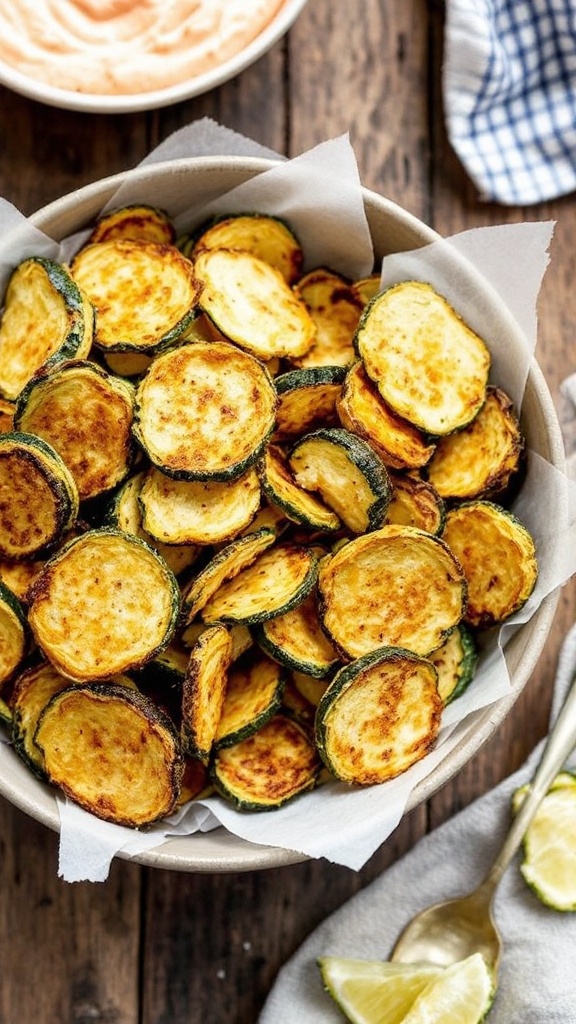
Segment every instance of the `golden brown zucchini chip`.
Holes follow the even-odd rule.
[[[438,692],[436,670],[430,662],[409,651],[393,647],[373,652],[341,668],[319,702],[316,715],[316,745],[325,764],[336,777],[347,782],[362,785],[378,784],[397,776],[424,757],[437,738],[443,704]]]
[[[141,827],[152,823],[170,813],[178,799],[183,769],[183,762],[178,737],[171,722],[154,703],[131,687],[102,683],[88,685],[71,685],[51,698],[41,714],[35,734],[35,741],[43,753],[45,769],[50,781],[84,809],[105,820],[133,827]]]
[[[519,472],[525,445],[519,422],[510,399],[501,389],[490,385],[487,390],[486,401],[474,420],[463,429],[439,440],[434,454],[426,468],[426,476],[443,497],[451,499],[494,498],[505,493],[508,489],[513,478]]]
[[[357,362],[348,370],[337,404],[337,413],[342,426],[367,441],[380,457],[385,465],[393,469],[408,469],[419,468],[428,462],[434,450],[434,445],[425,439],[421,431],[399,416],[387,405],[374,384],[367,375],[361,362]]]
[[[299,671],[292,671],[291,678],[295,687],[304,698],[312,705],[316,707],[331,681],[328,679],[319,679]]]
[[[281,664],[315,678],[324,678],[335,670],[340,660],[332,644],[323,631],[318,614],[317,595],[312,591],[299,605],[283,614],[267,620],[255,628],[255,638],[260,647]]]
[[[150,365],[154,357],[145,353],[119,352],[104,352],[103,359],[106,366],[110,371],[120,377],[131,378],[139,378],[144,374]]]
[[[79,508],[79,497],[75,482],[68,468],[52,446],[35,435],[16,431],[0,435],[0,492],[2,499],[0,510],[0,556],[10,560],[29,559],[41,554],[60,541],[66,532],[75,522]]]
[[[472,420],[484,402],[490,363],[490,354],[484,342],[459,316],[446,300],[428,284],[415,281],[407,281],[389,288],[375,297],[364,310],[354,343],[368,376],[374,381],[384,399],[396,413],[423,431],[435,435],[445,435],[464,426]]]
[[[12,432],[14,428],[14,419],[15,403],[6,399],[0,398],[0,433],[5,433]]]
[[[236,479],[222,482],[215,480],[200,481],[171,479],[152,467],[146,474],[139,495],[143,527],[153,538],[165,544],[207,545],[227,542],[234,538],[250,523],[260,506],[261,494],[259,478],[255,469],[250,468]]]
[[[407,525],[421,529],[433,534],[440,534],[444,525],[446,512],[444,502],[434,487],[430,483],[410,474],[401,474],[391,473],[390,477],[393,490],[392,498],[388,508],[386,520],[387,524]]]
[[[31,588],[28,620],[40,648],[57,669],[74,680],[87,681],[107,678],[120,672],[143,665],[165,648],[172,639],[179,611],[180,595],[176,579],[162,558],[142,540],[113,529],[93,529],[72,540],[49,559]]]
[[[259,530],[236,539],[216,553],[200,572],[194,575],[183,589],[181,610],[184,623],[189,624],[224,582],[232,579],[254,562],[257,557],[275,542],[276,536],[274,531],[264,527]]]
[[[202,619],[207,622],[223,621],[229,623],[241,623],[251,625],[287,611],[301,602],[313,588],[317,579],[318,563],[317,555],[311,548],[291,543],[277,543],[260,554],[251,565],[243,569],[233,578],[223,583],[204,606],[201,612]]]
[[[305,489],[297,484],[292,473],[286,456],[282,450],[274,445],[269,445],[258,465],[258,470],[263,492],[269,502],[281,509],[290,520],[307,526],[313,530],[333,532],[341,527],[339,516]]]
[[[140,240],[165,244],[173,244],[175,240],[175,229],[167,213],[155,207],[145,204],[130,204],[103,214],[98,219],[87,241],[87,245],[104,242],[113,239],[123,239]]]
[[[11,737],[14,748],[18,754],[39,777],[46,778],[43,754],[34,739],[36,728],[41,714],[48,702],[54,694],[71,685],[70,679],[63,676],[49,663],[42,662],[19,674],[17,678],[11,695],[12,721]]]
[[[296,289],[298,294],[307,307],[316,326],[316,332],[313,344],[305,354],[290,356],[291,363],[297,367],[338,366],[349,366],[356,358],[353,341],[363,307],[349,281],[340,275],[322,267],[308,273],[298,281]]]
[[[206,765],[198,759],[184,755],[184,770],[181,783],[180,792],[175,805],[175,810],[192,800],[208,796],[213,792],[213,786],[211,785]]]
[[[175,246],[129,239],[113,239],[83,247],[72,260],[71,272],[74,279],[97,309],[95,344],[104,351],[123,351],[156,353],[180,340],[195,317],[199,286],[193,275],[192,265]]]
[[[94,311],[93,306],[74,281],[65,267],[51,260],[39,257],[32,257],[20,263],[10,278],[4,301],[4,310],[0,324],[0,395],[14,401],[32,375],[42,367],[64,359],[86,357],[91,347],[94,333]]]
[[[216,219],[213,223],[201,230],[196,239],[186,252],[193,260],[202,249],[237,249],[248,252],[274,267],[280,272],[290,286],[301,276],[303,263],[303,253],[302,248],[293,232],[283,220],[269,215],[252,213],[223,216]]]
[[[386,468],[370,446],[360,438],[341,428],[324,428],[305,436],[295,443],[290,454],[289,461],[296,482],[305,489],[319,493],[323,501],[336,513],[347,528],[356,535],[378,528],[384,523],[392,489]]]
[[[15,673],[25,657],[27,646],[28,633],[25,613],[16,595],[0,581],[0,690]]]
[[[287,677],[280,710],[283,714],[300,724],[311,736],[313,733],[316,706],[305,698],[304,696],[295,685],[291,677]]]
[[[253,643],[252,636],[248,627],[240,624],[227,627],[231,636],[232,646],[231,661],[234,662],[240,658],[244,653],[252,647]],[[201,622],[193,622],[183,630],[180,636],[180,641],[186,648],[191,649],[204,631],[213,627]]]
[[[138,387],[135,428],[136,436],[152,463],[164,473],[176,479],[203,480],[228,480],[241,475],[258,459],[274,426],[277,397],[269,374],[257,359],[228,343],[197,343],[183,345],[156,358]]]
[[[468,586],[468,601],[464,619],[473,627],[487,628],[505,620],[525,604],[533,590],[538,576],[538,568],[534,540],[524,525],[509,511],[489,501],[474,501],[456,507],[448,512],[442,537],[463,567]]]
[[[199,303],[203,311],[209,316],[224,335],[243,349],[261,359],[266,360],[275,357],[303,355],[311,347],[315,333],[315,325],[305,305],[285,281],[281,273],[267,263],[247,252],[227,249],[207,249],[200,252],[194,262],[194,272],[202,287]]]
[[[255,734],[236,744],[218,750],[211,768],[211,775],[216,789],[223,798],[230,802],[240,811],[266,811],[279,807],[307,790],[314,788],[321,768],[321,763],[314,746],[306,730],[284,715],[277,714],[260,728]]]
[[[22,605],[27,605],[27,596],[29,589],[45,563],[45,558],[21,561],[8,559],[0,559],[0,582],[4,583],[14,594]]]
[[[352,288],[362,305],[366,306],[371,299],[380,291],[381,283],[381,275],[378,271],[366,277],[352,282]]]
[[[388,525],[379,530],[354,539],[321,563],[318,580],[321,620],[337,649],[347,656],[356,658],[385,646],[402,647],[425,656],[440,646],[453,627],[462,619],[466,604],[466,583],[461,566],[447,544],[437,537],[411,527]]]
[[[65,362],[35,375],[24,388],[16,402],[15,429],[38,435],[49,443],[60,455],[73,475],[82,502],[112,490],[127,474],[133,460],[135,446],[131,431],[134,411],[134,389],[128,382],[109,374],[94,362],[75,360]]]
[[[188,666],[182,690],[182,744],[187,754],[196,758],[207,765],[221,715],[227,685],[228,673],[232,652],[232,639],[229,631],[223,624],[216,624],[203,632],[190,652]]]
[[[465,623],[461,622],[451,633],[442,646],[428,656],[438,673],[438,690],[445,704],[450,703],[462,694],[468,688],[474,677],[478,660],[478,648],[473,635]]]
[[[284,692],[285,676],[280,666],[262,654],[257,654],[236,667],[229,672],[228,680],[221,714],[214,738],[215,749],[232,745],[251,736],[268,721],[280,708]]]
[[[345,367],[337,366],[322,366],[291,370],[274,378],[274,383],[278,396],[278,403],[275,429],[272,440],[276,442],[294,438],[310,432],[321,426],[337,425],[336,404],[346,373]]]

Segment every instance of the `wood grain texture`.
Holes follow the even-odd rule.
[[[57,878],[57,837],[0,800],[0,956],[0,1024],[46,1024],[254,1024],[279,968],[314,928],[325,917],[408,850],[424,835],[519,766],[546,730],[552,681],[561,639],[576,616],[576,580],[563,590],[553,629],[536,670],[509,717],[471,762],[427,804],[410,812],[360,873],[320,861],[237,875],[199,875],[153,870],[116,860],[107,883],[68,885]],[[474,226],[542,219],[556,221],[551,260],[540,296],[538,358],[560,410],[559,382],[576,367],[573,342],[575,253],[575,196],[523,210],[484,204],[449,146],[442,117],[443,5],[437,0],[346,0],[311,0],[287,37],[234,81],[202,97],[148,113],[107,117],[54,110],[0,90],[0,194],[28,214],[56,197],[100,177],[134,166],[169,133],[198,118],[210,117],[280,153],[294,156],[327,139],[349,131],[364,184],[387,195],[446,235]]]

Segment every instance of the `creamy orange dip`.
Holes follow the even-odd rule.
[[[80,93],[113,95],[134,94],[164,89],[210,71],[240,52],[262,32],[283,5],[284,0],[0,0],[0,59],[28,77],[55,87]]]

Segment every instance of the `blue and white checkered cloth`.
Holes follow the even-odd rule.
[[[445,46],[443,80],[444,106],[448,133],[452,146],[484,199],[512,205],[528,205],[576,191],[576,0],[446,0]]]

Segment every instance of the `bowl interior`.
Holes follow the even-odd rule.
[[[138,186],[139,201],[161,206],[174,216],[189,207],[191,194],[200,206],[273,165],[269,160],[228,157],[189,159],[147,166],[102,180],[48,205],[31,218],[34,225],[58,241],[88,225],[128,177]],[[426,799],[443,786],[484,743],[511,708],[534,669],[549,630],[557,602],[556,593],[546,598],[529,621],[512,636],[505,650],[512,683],[510,696],[467,717],[459,745],[413,789],[409,809]],[[169,839],[161,846],[133,858],[143,864],[176,870],[218,872],[250,870],[289,864],[304,859],[302,855],[287,850],[253,845],[219,828],[212,832]],[[417,248],[439,238],[432,230],[398,206],[368,190],[363,190],[365,209],[377,256]],[[537,364],[531,364],[522,413],[523,425],[529,447],[561,471],[564,466],[563,444],[551,397]],[[56,801],[50,789],[35,778],[14,753],[7,770],[0,780],[0,792],[15,805],[56,831],[59,825]],[[510,344],[522,344],[517,325],[500,299],[487,284],[483,283],[474,268],[463,261],[459,271],[479,287],[483,300],[495,307],[502,334]]]

